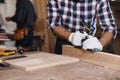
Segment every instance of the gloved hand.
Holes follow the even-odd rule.
[[[92,36],[88,36],[90,37],[83,42],[83,47],[81,47],[85,50],[89,49],[90,50],[97,49],[101,51],[103,48],[102,44],[101,44],[97,38]]]
[[[73,43],[72,44],[72,45],[77,46],[81,46],[82,44],[82,40],[86,38],[87,37],[87,33],[85,32],[81,33],[78,31],[74,32],[76,33],[71,33],[69,37],[69,42]]]

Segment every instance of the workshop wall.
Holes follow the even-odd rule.
[[[36,34],[41,36],[41,49],[42,51],[51,52],[52,52],[53,54],[54,50],[55,39],[53,35],[48,27],[47,22],[47,8],[46,10],[47,4],[47,0],[36,0],[32,1],[34,2],[37,18],[34,28],[36,33]]]
[[[8,16],[13,16],[15,12],[15,8],[16,0],[11,0],[13,1],[10,0],[6,0],[5,6],[6,4],[5,8],[6,6],[5,14],[4,12],[6,18],[7,15]],[[16,28],[16,23],[12,22],[13,21],[7,22],[5,20],[6,27],[10,33],[11,32],[14,31]]]
[[[115,54],[116,54],[120,55],[120,46],[119,48],[120,44],[120,1],[115,1],[111,2],[110,6],[111,4],[111,9],[112,9],[115,20],[115,22],[117,26],[118,30],[117,28],[118,32],[116,39],[114,41],[113,48],[114,46]]]

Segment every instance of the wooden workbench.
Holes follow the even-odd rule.
[[[88,61],[89,62],[82,60],[80,60],[80,61],[72,63],[59,65],[55,66],[52,66],[39,69],[31,71],[26,71],[18,69],[13,68],[11,67],[7,69],[1,69],[0,72],[0,80],[120,80],[120,71],[119,71],[98,65],[97,64],[93,64]],[[66,50],[67,48],[66,46],[66,48],[64,47]],[[78,52],[77,49],[76,51]],[[96,56],[95,53],[94,55]],[[100,61],[99,58],[98,60]],[[112,62],[111,63],[112,65]]]
[[[62,65],[51,67],[49,67],[37,70],[30,72],[20,71],[22,70],[17,69],[13,69],[11,68],[7,70],[0,70],[0,80],[120,80],[120,72],[109,69],[103,68],[103,67],[88,63],[80,61],[79,62],[73,63]]]

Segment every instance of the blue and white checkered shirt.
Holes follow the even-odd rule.
[[[80,2],[76,2],[78,3],[71,1],[73,0],[48,0],[48,8],[47,6],[48,12],[48,23],[49,27],[53,30],[56,26],[61,26],[68,30],[69,31],[74,32],[79,30],[80,31],[84,29],[83,23],[82,25],[80,22],[81,19],[92,31],[92,35],[94,35],[96,32],[96,25],[97,21],[96,21],[97,19],[96,18],[98,17],[100,25],[103,30],[103,32],[109,31],[107,32],[113,32],[114,36],[117,34],[117,27],[115,25],[114,18],[113,18],[109,3],[109,0],[80,0]]]

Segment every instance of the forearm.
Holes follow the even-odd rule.
[[[107,45],[111,40],[112,42],[113,37],[113,33],[111,32],[107,32],[103,33],[103,34],[100,39],[99,39],[103,47]]]
[[[55,34],[59,37],[63,39],[68,40],[69,36],[70,36],[71,32],[66,30],[60,26],[56,26],[58,27],[55,27],[53,31],[54,31]]]

